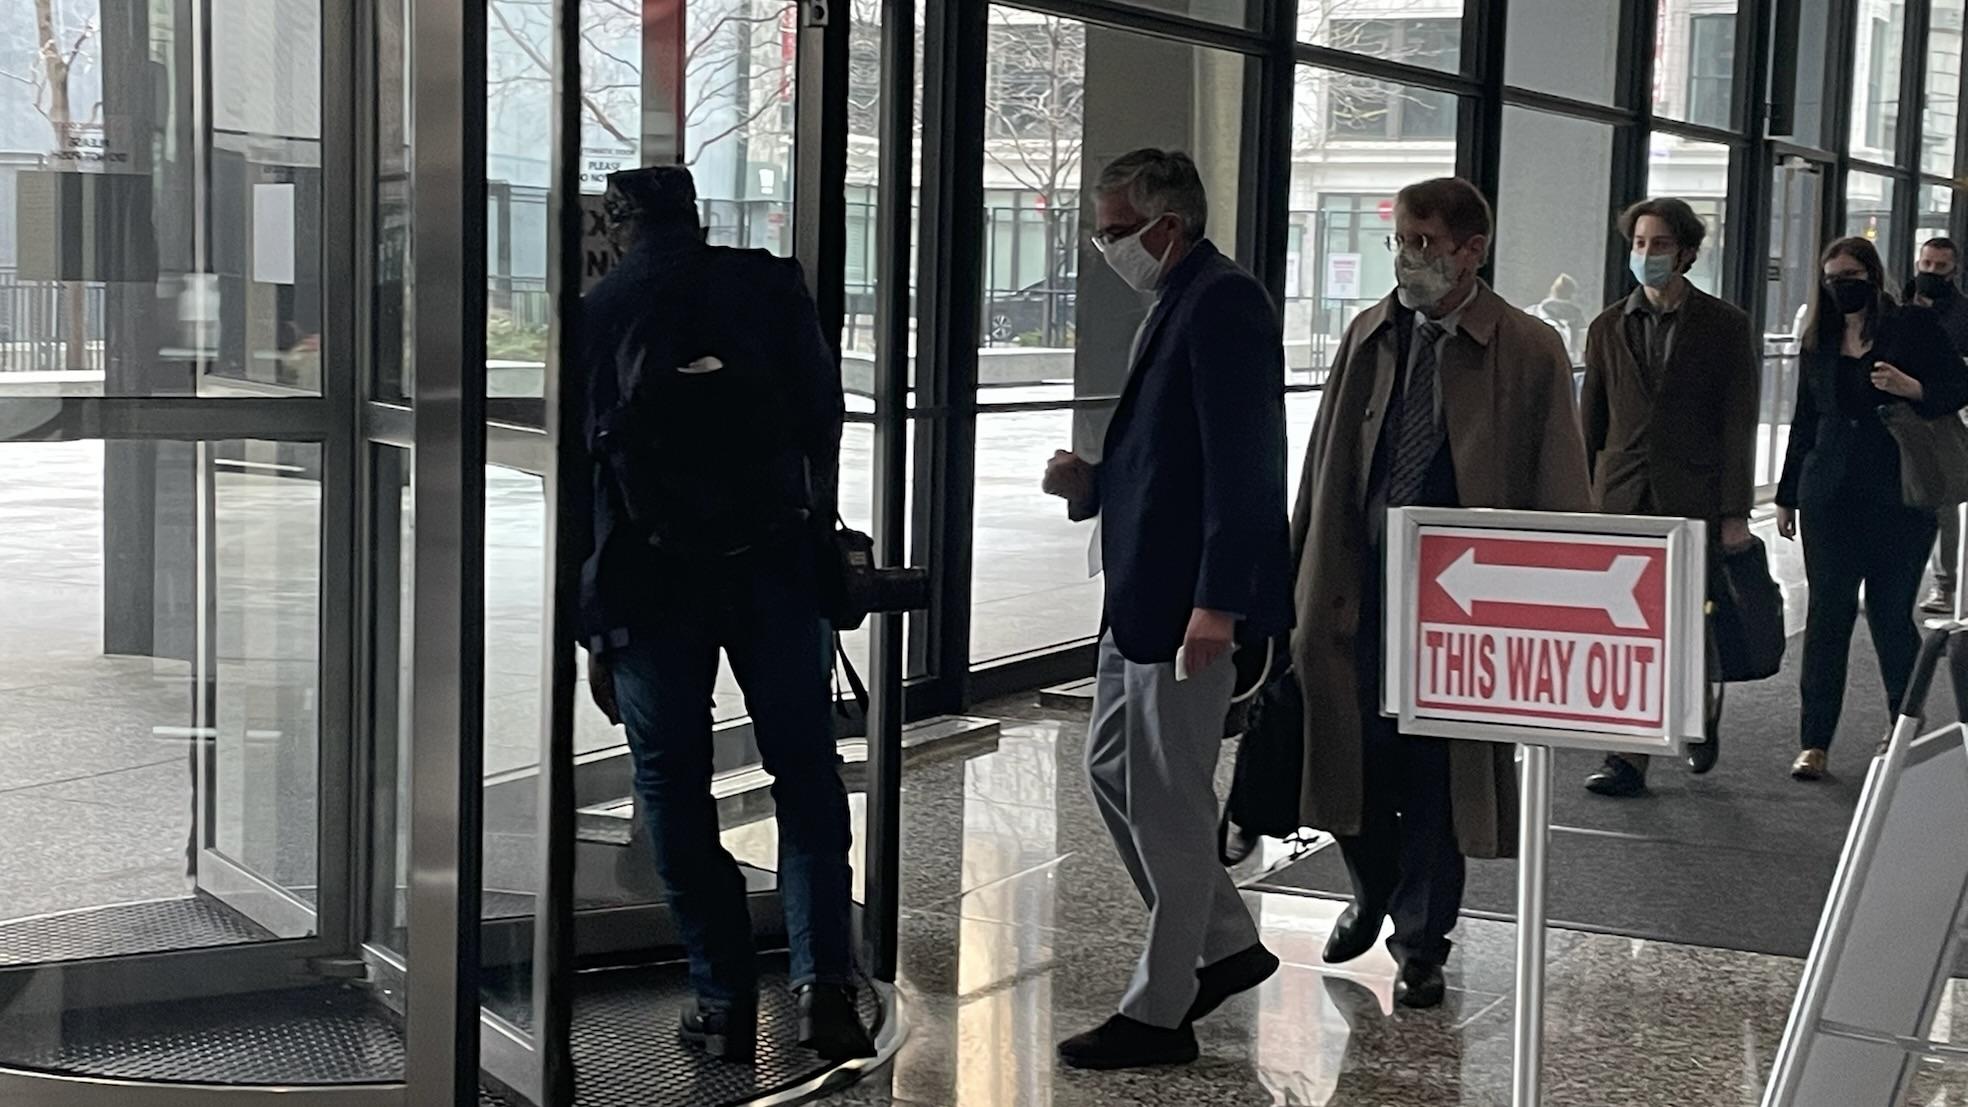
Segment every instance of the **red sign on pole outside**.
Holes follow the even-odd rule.
[[[1669,538],[1553,533],[1541,534],[1421,527],[1417,536],[1412,670],[1413,710],[1428,717],[1611,734],[1660,734],[1669,723]]]

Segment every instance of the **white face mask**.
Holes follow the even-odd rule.
[[[1405,249],[1396,254],[1395,269],[1399,299],[1403,306],[1411,310],[1426,310],[1439,304],[1455,286],[1458,278],[1448,256],[1425,257]]]
[[[1135,233],[1111,244],[1099,247],[1103,257],[1116,274],[1135,291],[1144,293],[1153,292],[1159,286],[1163,273],[1163,265],[1174,244],[1172,238],[1160,257],[1150,253],[1142,241],[1144,234],[1159,222],[1161,217],[1151,220]]]

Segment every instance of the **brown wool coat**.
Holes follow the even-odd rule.
[[[1369,467],[1398,369],[1397,307],[1392,296],[1358,316],[1348,328],[1329,375],[1305,463],[1293,520],[1296,623],[1291,654],[1305,695],[1306,743],[1301,807],[1305,824],[1339,835],[1359,833],[1363,804],[1363,744],[1355,650],[1361,604],[1381,599],[1360,595],[1365,544],[1365,502]],[[1513,307],[1484,284],[1463,312],[1460,327],[1443,349],[1438,378],[1459,499],[1462,506],[1588,512],[1592,505],[1569,359],[1553,328]],[[1458,844],[1468,857],[1499,857],[1514,854],[1517,801],[1513,746],[1457,741],[1451,749],[1451,795]]]
[[[1749,516],[1754,506],[1754,467],[1762,365],[1749,319],[1740,309],[1690,286],[1661,378],[1635,357],[1626,337],[1626,298],[1614,303],[1591,324],[1587,339],[1581,403],[1583,429],[1598,509],[1610,514],[1651,514],[1707,520]]]

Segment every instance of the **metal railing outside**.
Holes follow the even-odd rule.
[[[106,287],[98,282],[79,285],[80,305],[71,298],[78,293],[71,285],[62,282],[21,280],[14,267],[0,267],[0,373],[51,372],[72,369],[102,372],[105,329]],[[69,362],[69,340],[72,317],[78,305],[82,316],[81,347],[77,363]]]

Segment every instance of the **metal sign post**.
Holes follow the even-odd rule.
[[[1664,518],[1404,507],[1390,512],[1387,564],[1384,712],[1399,718],[1401,733],[1518,745],[1521,795],[1513,1107],[1537,1107],[1542,1098],[1547,882],[1553,747],[1656,754],[1675,753],[1703,733],[1705,680],[1704,622],[1706,535],[1702,522]]]
[[[1546,915],[1547,855],[1551,816],[1552,750],[1547,745],[1520,744],[1520,812],[1517,905],[1518,918],[1515,1020],[1513,1030],[1513,1104],[1522,1107],[1541,1104],[1547,924]]]

